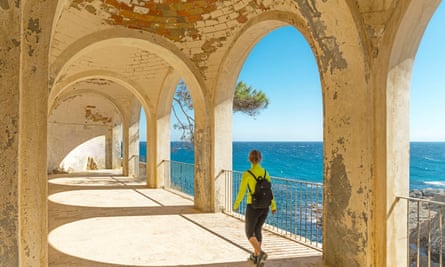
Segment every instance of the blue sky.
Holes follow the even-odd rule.
[[[322,100],[318,69],[313,54],[306,41],[294,27],[283,27],[272,32],[265,36],[253,49],[246,60],[239,76],[239,80],[266,93],[270,101],[269,107],[263,111],[255,118],[236,112],[233,117],[233,141],[321,141],[323,133],[322,124]],[[445,33],[443,29],[445,22],[445,4],[442,3],[430,22],[422,40],[415,60],[412,78],[410,104],[410,141],[445,141],[445,54],[442,47],[445,42]],[[141,123],[141,139],[145,139],[145,123]],[[179,140],[179,134],[172,129],[172,140]]]
[[[445,31],[443,27],[445,24],[445,3],[441,3],[429,24],[425,32],[415,59],[411,84],[410,107],[410,137],[412,141],[445,141],[445,51],[443,50],[445,42]]]

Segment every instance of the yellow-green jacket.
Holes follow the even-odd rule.
[[[252,194],[254,193],[256,182],[255,178],[248,172],[247,171],[243,173],[241,182],[238,194],[237,195],[234,205],[234,210],[238,210],[240,203],[243,199],[245,194],[248,189],[247,185],[252,190]],[[259,164],[252,164],[250,171],[257,177],[262,176],[264,175],[265,169]],[[272,199],[271,204],[270,206],[272,211],[276,210],[276,206],[275,199]],[[247,204],[251,204],[252,200],[251,194],[249,191],[247,198]],[[265,178],[271,183],[271,179],[269,173],[266,173],[266,177]]]

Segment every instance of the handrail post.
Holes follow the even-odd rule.
[[[445,203],[431,200],[409,197],[403,197],[399,196],[396,198],[406,200],[408,205],[407,237],[408,265],[412,264],[410,254],[412,250],[411,245],[415,245],[415,266],[419,267],[422,266],[435,266],[437,263],[439,267],[443,265],[443,252],[442,248],[443,244],[443,210],[445,207]],[[415,221],[416,225],[415,227],[410,227],[410,216],[416,216]],[[414,213],[411,209],[411,202],[416,203],[416,210]],[[414,228],[416,231],[415,235],[411,232]],[[438,236],[438,239],[432,238]],[[423,208],[423,212],[421,212],[421,208]],[[436,240],[436,244],[432,242]]]

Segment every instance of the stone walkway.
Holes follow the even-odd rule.
[[[149,266],[153,267],[168,266],[253,266],[246,261],[251,249],[244,235],[244,225],[242,221],[221,213],[201,213],[193,207],[192,201],[171,192],[161,189],[148,189],[133,179],[109,174],[92,176],[88,175],[50,177],[48,205],[49,213],[49,266],[86,266],[90,267],[103,266]],[[323,266],[320,252],[265,231],[263,249],[269,253],[269,258],[265,266]]]

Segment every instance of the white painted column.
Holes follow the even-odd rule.
[[[221,171],[226,170],[232,170],[232,126],[233,104],[233,100],[230,98],[219,104],[215,107],[215,117],[214,149],[214,170],[215,180],[214,178],[215,186],[215,210],[220,211],[226,209],[230,209],[231,201],[225,201],[231,196],[227,195],[226,180],[226,175]]]

